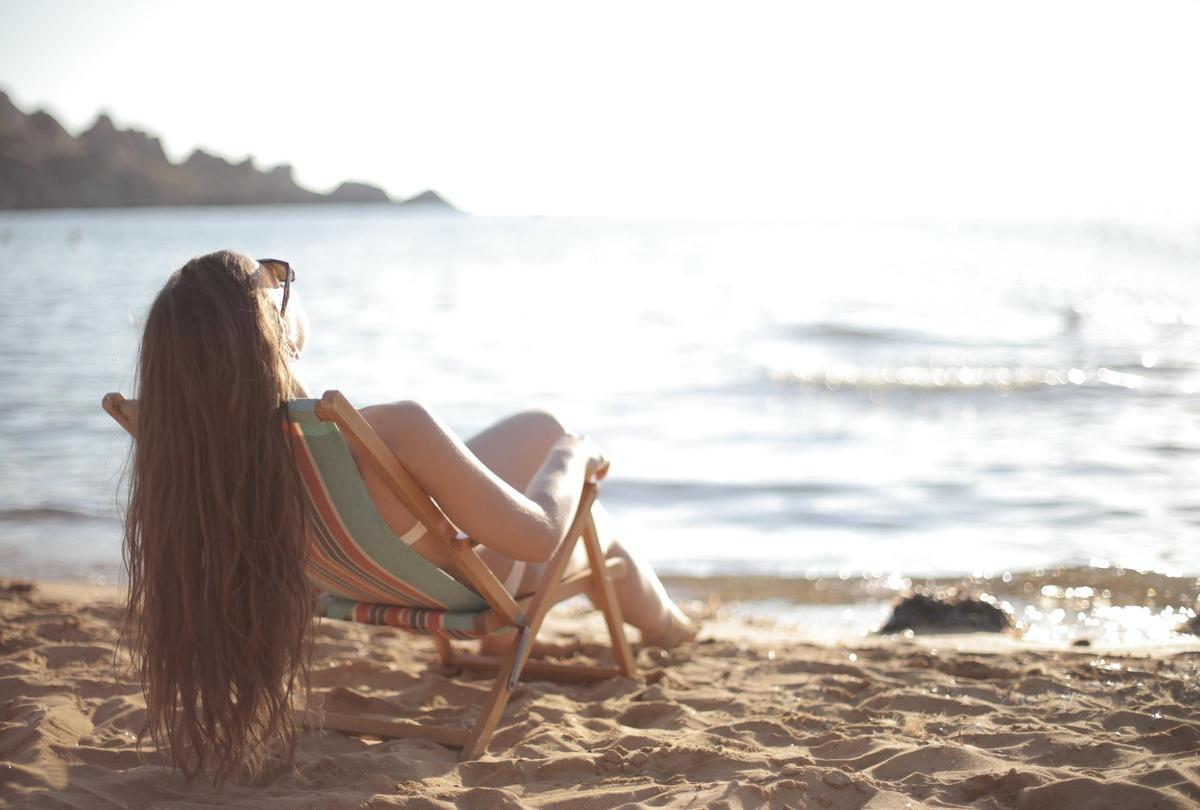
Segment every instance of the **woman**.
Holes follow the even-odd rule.
[[[290,756],[296,735],[289,704],[294,687],[303,681],[313,600],[304,572],[308,504],[283,427],[282,403],[306,395],[294,364],[304,346],[308,327],[291,287],[292,272],[283,262],[253,260],[225,251],[194,258],[172,275],[151,306],[143,334],[138,367],[138,436],[132,459],[124,551],[129,577],[128,626],[147,701],[148,733],[190,777],[211,768],[218,783],[235,773],[258,773],[275,754]],[[605,473],[608,465],[592,442],[567,433],[551,415],[532,411],[508,418],[464,443],[419,403],[400,402],[364,408],[363,416],[459,528],[486,542],[481,555],[515,595],[527,593],[564,535],[577,508],[585,476]],[[671,601],[653,571],[613,536],[611,521],[599,506],[593,509],[607,556],[624,558],[631,572],[616,582],[618,598],[626,620],[641,630],[645,642],[668,647],[695,636],[696,627]],[[398,536],[413,530],[416,520],[367,464],[355,458],[381,514]],[[441,565],[440,548],[427,536],[412,546]]]

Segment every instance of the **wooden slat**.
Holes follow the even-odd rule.
[[[533,630],[535,635],[550,607],[558,601],[555,597],[561,588],[565,569],[568,564],[577,542],[590,515],[590,511],[598,492],[597,484],[590,481],[584,484],[584,490],[578,509],[562,545],[544,573],[545,580],[540,588],[533,596],[528,608],[528,624]],[[523,662],[517,662],[518,670]]]
[[[540,679],[565,682],[592,682],[606,679],[622,674],[618,667],[612,666],[599,666],[564,664],[538,660],[528,660],[523,667],[522,675],[534,680]],[[461,654],[456,659],[455,663],[469,669],[484,670],[500,669],[506,661],[506,656],[497,656],[466,654]]]
[[[544,579],[540,588],[535,594],[527,612],[527,626],[532,637],[531,641],[535,639],[547,612],[554,602],[555,593],[560,586],[566,568],[598,492],[598,484],[589,480],[584,486],[581,502],[561,546],[555,553],[543,574]],[[506,657],[497,672],[495,685],[485,701],[479,717],[460,755],[462,761],[475,759],[485,750],[511,694],[510,676],[521,671],[532,644],[515,644],[512,653]]]
[[[450,551],[463,573],[474,588],[492,607],[495,612],[502,617],[507,625],[521,625],[525,623],[525,613],[494,573],[483,561],[468,541],[451,540],[449,546]]]
[[[394,493],[430,532],[448,541],[455,536],[456,530],[440,509],[421,488],[390,449],[339,390],[327,390],[314,408],[315,414],[322,420],[335,422],[343,432],[344,436],[360,448]]]
[[[594,575],[591,568],[579,571],[565,578],[560,586],[557,601],[561,602],[565,598],[586,592],[589,582]],[[628,572],[627,562],[621,558],[612,558],[604,560],[604,566],[610,579],[615,580],[625,576]]]
[[[435,635],[432,637],[438,656],[439,662],[444,666],[449,666],[454,663],[456,656],[451,643],[447,638]]]
[[[356,715],[296,709],[296,720],[306,726],[314,728],[324,728],[351,733],[372,735],[386,738],[409,737],[426,738],[450,747],[463,747],[470,733],[465,729],[456,729],[404,720],[388,720],[362,715]]]
[[[555,604],[586,592],[593,578],[593,574],[590,567],[565,577],[555,593]],[[625,560],[618,558],[606,559],[606,568],[610,578],[614,580],[626,575],[628,568]],[[490,613],[486,616],[484,625],[486,632],[490,633],[509,625],[502,617],[494,613]],[[534,596],[530,595],[516,600],[523,610],[528,611]]]
[[[120,393],[112,392],[105,395],[102,400],[102,406],[106,412],[132,436],[136,436],[137,420],[137,400],[126,400]]]
[[[523,624],[522,611],[492,571],[482,561],[469,543],[456,542],[457,530],[360,414],[338,390],[328,390],[314,409],[319,418],[336,423],[347,438],[362,450],[392,491],[431,533],[445,544],[449,552],[460,565],[461,572],[480,595],[511,625]]]
[[[590,568],[596,587],[593,595],[605,617],[612,643],[614,656],[621,673],[632,678],[636,672],[636,666],[632,651],[625,635],[623,618],[612,581],[609,577],[604,554],[600,546],[598,535],[593,517],[589,512],[583,526],[583,539],[590,563]]]

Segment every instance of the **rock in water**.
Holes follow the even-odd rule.
[[[1008,614],[997,606],[981,599],[969,597],[939,598],[923,594],[906,594],[894,605],[892,615],[879,633],[893,633],[911,629],[915,632],[942,632],[963,631],[1002,632],[1012,628],[1012,622]]]

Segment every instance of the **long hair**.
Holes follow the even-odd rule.
[[[146,700],[147,721],[138,742],[149,736],[162,752],[166,750],[189,780],[209,769],[217,786],[232,776],[255,776],[277,758],[292,761],[297,733],[291,705],[292,694],[307,678],[313,594],[304,574],[307,503],[286,432],[286,402],[303,392],[288,367],[286,329],[280,314],[259,285],[255,261],[224,251],[192,259],[169,278],[149,309],[139,354],[137,434],[131,460],[123,547],[129,590],[125,629]]]

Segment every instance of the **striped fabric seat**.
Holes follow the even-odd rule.
[[[487,635],[484,625],[485,612],[444,611],[412,607],[357,602],[324,594],[318,602],[318,615],[334,619],[395,627],[416,633],[462,639],[476,639]]]
[[[401,538],[390,529],[368,492],[343,436],[336,424],[319,419],[313,410],[318,400],[292,400],[288,405],[290,435],[296,460],[315,514],[306,566],[309,579],[326,593],[319,604],[323,615],[331,618],[389,625],[416,632],[454,638],[477,638],[483,635],[483,620],[490,607],[480,595],[462,584],[410,547],[424,532],[414,531]]]

